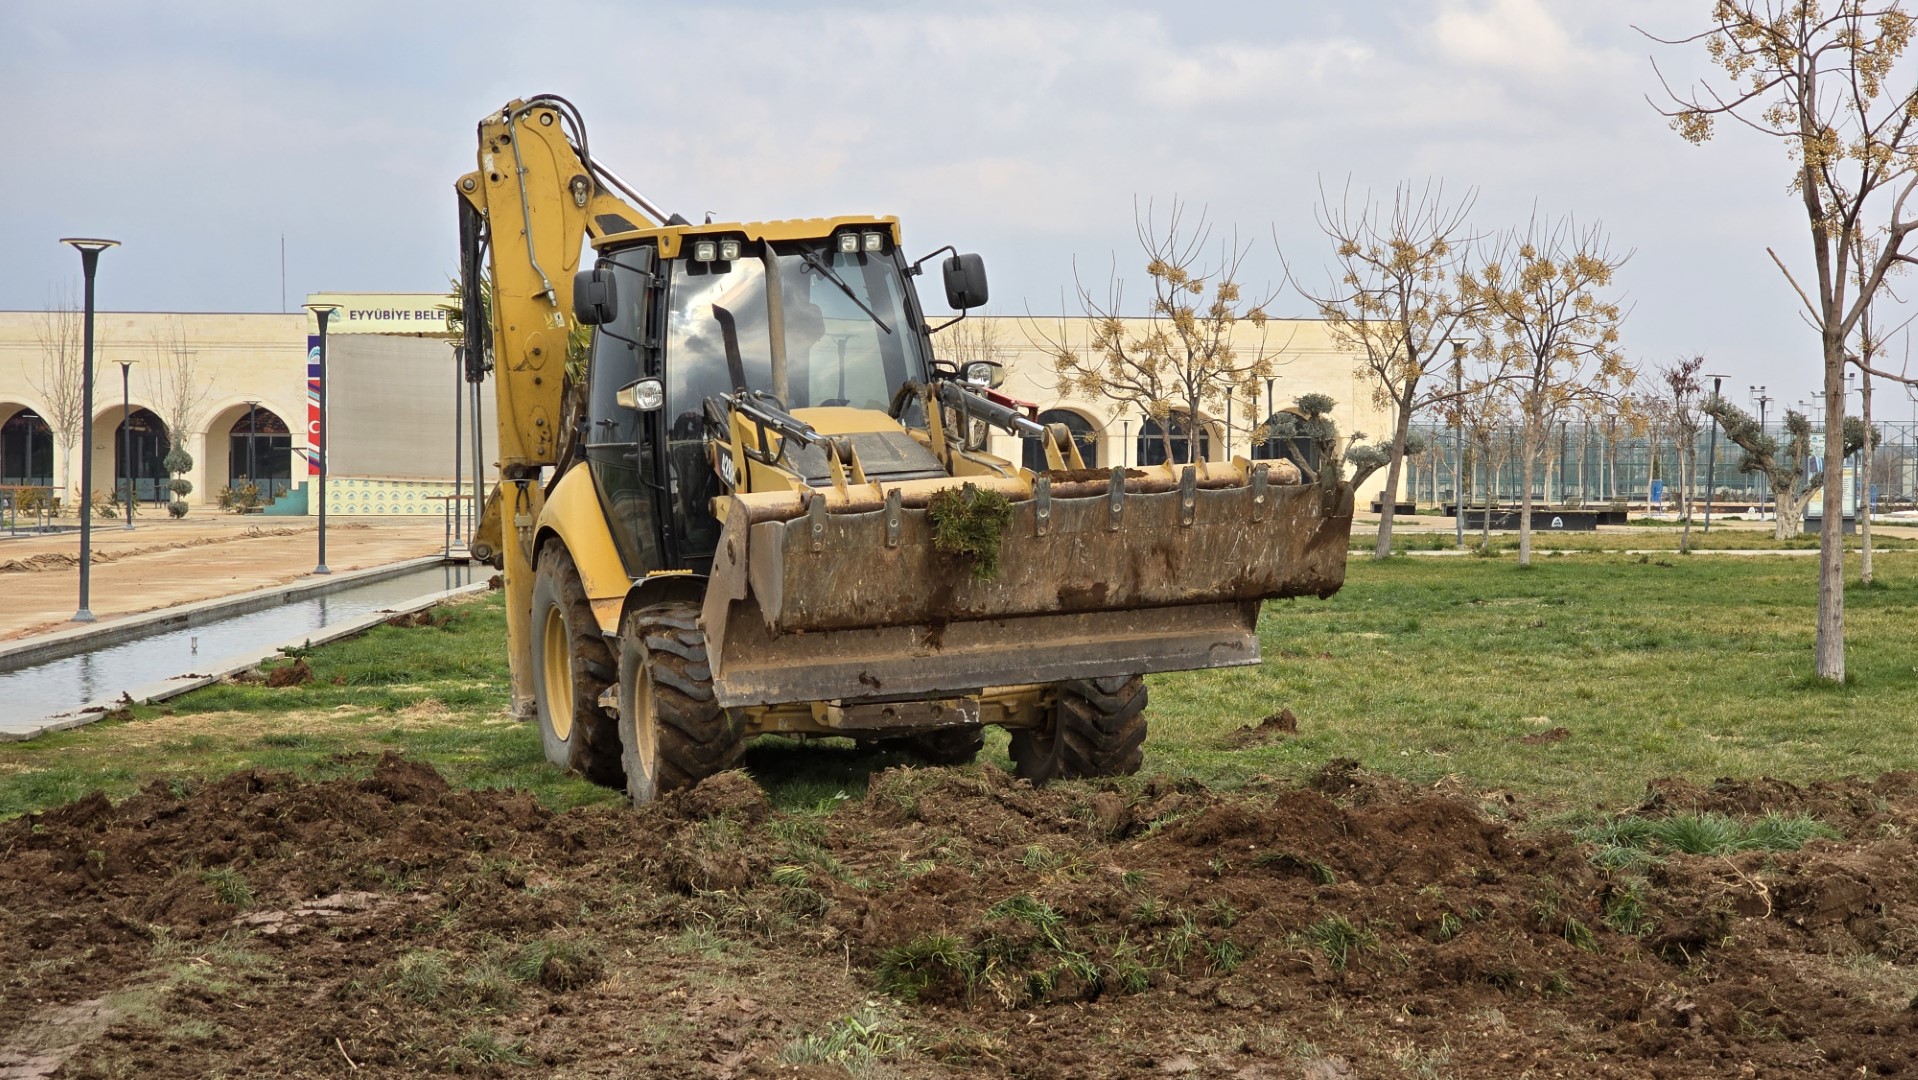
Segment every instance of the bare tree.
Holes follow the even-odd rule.
[[[1204,212],[1188,222],[1183,203],[1175,198],[1162,226],[1150,205],[1135,208],[1135,231],[1152,289],[1147,314],[1132,326],[1124,316],[1123,283],[1114,270],[1104,299],[1097,298],[1081,281],[1076,283],[1078,302],[1091,327],[1091,338],[1082,352],[1061,336],[1056,340],[1037,330],[1044,349],[1051,355],[1059,392],[1090,399],[1102,398],[1140,410],[1157,421],[1167,461],[1176,461],[1172,429],[1181,429],[1188,461],[1196,458],[1207,411],[1237,399],[1250,415],[1257,410],[1259,382],[1274,371],[1278,349],[1269,344],[1267,306],[1275,294],[1246,299],[1239,278],[1249,246],[1235,235],[1219,243],[1216,255],[1207,256],[1213,240]],[[1242,322],[1254,327],[1255,340],[1242,347],[1237,330]]]
[[[1847,354],[1847,361],[1859,369],[1862,395],[1861,416],[1866,440],[1860,451],[1861,472],[1865,475],[1865,492],[1858,509],[1858,523],[1861,554],[1861,583],[1868,585],[1873,581],[1872,509],[1870,495],[1875,478],[1872,474],[1877,448],[1876,432],[1872,425],[1873,376],[1878,373],[1889,339],[1906,331],[1916,316],[1907,318],[1887,330],[1876,316],[1876,305],[1867,305],[1861,313],[1857,326],[1856,350]],[[1853,273],[1859,289],[1865,287],[1867,270],[1874,260],[1879,245],[1876,239],[1860,236],[1853,260]],[[1893,380],[1910,386],[1918,383],[1908,377],[1908,359]],[[1880,293],[1897,300],[1888,277],[1880,286]]]
[[[1570,217],[1554,220],[1534,217],[1526,227],[1506,233],[1491,249],[1472,286],[1485,302],[1490,355],[1510,374],[1506,382],[1520,426],[1522,478],[1519,565],[1531,565],[1534,473],[1559,415],[1566,410],[1613,401],[1635,378],[1617,345],[1621,306],[1607,298],[1616,271],[1630,256],[1613,253],[1602,225],[1580,226]]]
[[[1392,529],[1404,458],[1410,452],[1410,424],[1417,413],[1458,397],[1456,382],[1427,379],[1452,358],[1449,343],[1476,323],[1484,308],[1468,266],[1470,237],[1466,220],[1476,195],[1470,191],[1456,201],[1446,199],[1442,184],[1427,182],[1422,189],[1404,182],[1395,189],[1388,206],[1369,195],[1355,201],[1349,186],[1335,206],[1322,187],[1315,214],[1320,229],[1334,246],[1335,280],[1320,294],[1294,283],[1323,318],[1334,340],[1359,356],[1359,374],[1371,384],[1374,403],[1385,411],[1393,428],[1381,446],[1387,475],[1374,557],[1390,555]],[[1354,474],[1354,484],[1379,466]]]
[[[40,378],[29,378],[29,384],[47,404],[48,414],[42,417],[48,425],[61,452],[63,485],[74,483],[73,451],[90,426],[84,398],[85,364],[83,345],[83,315],[80,303],[69,288],[66,295],[51,297],[41,313],[36,326],[36,336],[41,352]],[[96,327],[96,350],[100,341]]]
[[[1703,425],[1700,403],[1702,388],[1699,373],[1705,362],[1703,355],[1680,359],[1659,369],[1668,397],[1673,440],[1677,449],[1684,525],[1681,535],[1680,553],[1690,553],[1689,538],[1697,480],[1696,442]]]
[[[1918,220],[1906,206],[1918,182],[1918,91],[1908,74],[1891,78],[1912,39],[1914,24],[1900,0],[1841,0],[1828,11],[1813,0],[1716,0],[1708,29],[1680,40],[1653,38],[1667,45],[1702,41],[1712,62],[1724,72],[1723,87],[1703,83],[1681,93],[1665,85],[1669,107],[1660,109],[1680,135],[1696,144],[1708,141],[1722,116],[1782,142],[1793,165],[1791,186],[1807,214],[1814,271],[1809,290],[1769,251],[1804,305],[1805,318],[1820,337],[1826,432],[1839,431],[1843,424],[1845,345],[1894,266],[1917,261],[1904,250]],[[1842,682],[1845,675],[1842,523],[1838,514],[1825,513],[1822,522],[1815,670],[1822,679]],[[1823,487],[1835,491],[1842,481],[1842,439],[1826,439]],[[1866,266],[1855,270],[1852,262],[1863,254],[1859,240],[1869,234],[1879,241]]]
[[[942,359],[949,359],[959,366],[978,361],[987,361],[999,364],[1007,370],[1011,370],[1015,354],[1005,338],[1001,324],[998,320],[973,317],[951,323],[939,330],[933,338],[936,351]]]
[[[182,322],[177,319],[152,333],[147,348],[149,365],[145,373],[149,393],[156,405],[159,417],[166,430],[169,448],[164,465],[173,478],[167,484],[172,495],[168,508],[173,517],[183,517],[187,512],[186,496],[192,492],[192,484],[184,477],[193,467],[194,462],[187,448],[187,437],[202,424],[204,410],[212,392],[212,384],[199,376],[196,353],[190,349]]]

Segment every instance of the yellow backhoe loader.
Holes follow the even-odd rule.
[[[1258,663],[1255,621],[1265,598],[1332,594],[1342,585],[1353,503],[1349,486],[1304,484],[1289,463],[1237,461],[1088,470],[1070,434],[996,393],[997,365],[941,362],[913,282],[936,255],[949,307],[962,314],[988,298],[982,260],[947,248],[908,262],[896,218],[864,217],[695,224],[662,210],[592,158],[582,117],[564,98],[517,99],[478,125],[478,169],[458,179],[465,377],[496,382],[498,480],[470,546],[503,569],[514,707],[537,718],[548,760],[645,800],[733,765],[745,740],[764,733],[852,737],[906,748],[935,763],[970,760],[990,723],[1008,727],[1017,772],[1034,780],[1130,773],[1141,764],[1147,673]],[[1039,442],[1047,468],[1033,472],[985,451],[991,428]],[[582,377],[567,375],[581,326],[592,328]]]

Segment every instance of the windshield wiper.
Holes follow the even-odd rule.
[[[832,270],[830,266],[823,261],[812,251],[802,249],[799,253],[802,259],[835,285],[879,326],[886,334],[892,334],[892,328]]]

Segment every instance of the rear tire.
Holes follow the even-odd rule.
[[[1129,775],[1141,768],[1147,724],[1144,714],[1148,691],[1142,676],[1121,676],[1090,680],[1077,680],[1059,685],[1051,723],[1041,729],[1014,729],[1010,734],[1010,751],[1017,775],[1040,785],[1058,779]]]
[[[595,783],[616,788],[623,782],[616,720],[597,704],[600,694],[611,685],[616,663],[589,604],[573,560],[561,541],[550,538],[541,549],[532,595],[532,675],[535,703],[545,756],[550,763],[579,773]]]
[[[704,636],[698,625],[698,608],[690,604],[659,604],[629,613],[621,627],[619,666],[619,723],[626,789],[634,804],[648,803],[663,793],[688,787],[707,777],[735,766],[743,748],[739,724],[716,702]]]

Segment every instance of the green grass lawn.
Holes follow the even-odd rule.
[[[1339,756],[1425,784],[1453,780],[1467,792],[1512,791],[1576,817],[1630,803],[1652,777],[1776,776],[1792,780],[1918,767],[1918,553],[1892,552],[1878,558],[1876,585],[1849,589],[1849,684],[1831,687],[1809,678],[1816,560],[1801,557],[1547,556],[1525,571],[1510,558],[1352,560],[1346,589],[1331,599],[1268,603],[1260,628],[1266,659],[1258,668],[1155,676],[1146,769],[1229,786],[1259,775],[1303,777]],[[73,731],[0,746],[0,817],[35,810],[99,788],[119,797],[154,779],[179,784],[248,767],[285,768],[320,777],[364,767],[338,755],[396,749],[431,762],[460,785],[525,787],[556,808],[617,797],[546,766],[534,728],[507,720],[502,601],[497,594],[453,609],[438,627],[386,628],[310,652],[315,681],[299,688],[222,685]],[[866,774],[900,759],[835,745],[764,740],[746,761],[783,806],[806,806],[862,792]],[[1229,749],[1227,735],[1284,707],[1300,719],[1296,738]],[[1569,733],[1558,742],[1520,741],[1562,726]],[[1004,763],[1004,736],[996,733],[986,753]]]

